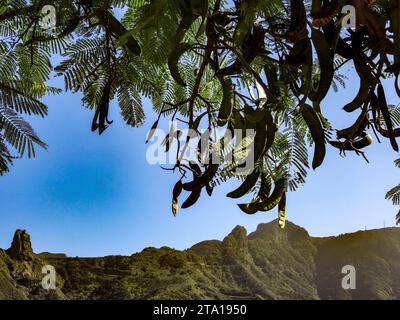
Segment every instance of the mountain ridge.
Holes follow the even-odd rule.
[[[390,228],[361,231],[330,237],[313,237],[303,228],[289,222],[282,231],[276,221],[260,224],[255,231],[248,233],[244,227],[236,226],[223,240],[207,240],[200,242],[185,250],[177,250],[168,247],[154,248],[150,247],[129,256],[116,255],[93,258],[69,257],[62,253],[33,253],[29,235],[23,230],[17,230],[10,248],[6,250],[0,249],[0,299],[400,299],[400,228]],[[357,290],[344,290],[341,286],[341,281],[344,276],[341,271],[344,265],[354,265],[356,269]],[[52,265],[56,271],[56,290],[45,291],[40,282],[44,276],[41,271],[44,265]]]

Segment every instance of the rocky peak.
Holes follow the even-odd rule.
[[[230,246],[239,247],[244,248],[242,247],[247,247],[248,244],[247,231],[244,227],[240,226],[236,226],[227,237],[223,240],[223,244]]]
[[[12,259],[24,261],[29,261],[33,259],[33,252],[31,244],[30,235],[24,230],[17,230],[14,235],[13,240],[11,246],[6,252]]]
[[[282,238],[297,236],[301,238],[308,238],[309,236],[306,230],[293,223],[289,221],[286,221],[286,225],[285,229],[280,229],[277,218],[269,223],[262,223],[258,225],[257,229],[248,236],[249,239],[259,239],[278,240]]]
[[[247,230],[242,226],[237,225],[231,232],[230,235],[234,236],[237,240],[242,240],[242,239],[247,237]]]

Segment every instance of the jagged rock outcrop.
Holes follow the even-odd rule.
[[[14,237],[11,246],[6,252],[12,259],[23,261],[31,261],[33,258],[33,252],[31,243],[30,236],[25,230],[17,230],[14,235]]]
[[[233,248],[240,249],[244,249],[248,247],[248,244],[247,231],[244,227],[240,226],[236,226],[227,237],[224,238],[223,242],[223,246],[231,247]]]
[[[358,232],[329,238],[312,238],[305,229],[288,222],[284,231],[278,227],[277,221],[260,225],[249,235],[244,227],[237,226],[222,241],[214,240],[204,241],[187,250],[180,251],[165,247],[159,249],[149,248],[131,256],[113,256],[97,258],[70,258],[62,254],[41,253],[37,255],[32,252],[29,234],[22,230],[16,231],[11,248],[6,251],[0,249],[0,299],[271,299],[400,299],[400,229],[394,228]],[[41,286],[41,268],[45,265],[53,265],[57,273],[57,291],[45,291]],[[343,276],[341,272],[343,265],[353,265],[357,272],[357,289],[345,291],[341,285]]]
[[[42,285],[42,281],[45,274],[42,273],[43,267],[49,263],[33,252],[31,243],[30,236],[25,230],[17,230],[14,235],[10,248],[6,250],[0,249],[0,299],[12,300],[16,299],[20,300],[29,299],[64,299],[65,297],[60,289],[63,284],[63,279],[58,275],[56,286],[56,290],[46,290]],[[57,257],[67,257],[64,255],[54,255]]]

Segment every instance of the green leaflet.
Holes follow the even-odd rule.
[[[360,87],[358,93],[351,103],[346,104],[343,109],[347,112],[352,112],[361,107],[368,97],[369,95],[369,87],[368,83],[360,79]]]
[[[227,197],[234,198],[234,199],[242,197],[250,191],[255,185],[260,175],[260,173],[258,169],[254,169],[252,173],[248,175],[242,184],[235,190],[227,194]]]
[[[233,107],[234,91],[232,83],[230,78],[229,77],[225,77],[219,76],[219,80],[221,83],[223,96],[217,120],[218,125],[222,127],[223,126],[227,123],[231,115]]]
[[[168,65],[171,75],[176,82],[182,86],[186,86],[185,82],[182,78],[179,71],[178,64],[179,66],[179,61],[182,55],[186,52],[191,49],[192,45],[188,43],[179,43],[170,54],[168,60]]]
[[[311,101],[319,102],[323,100],[327,94],[330,88],[333,79],[334,73],[334,54],[329,45],[323,33],[319,30],[313,29],[312,34],[312,40],[314,44],[318,57],[320,68],[320,79],[317,88],[311,91],[309,97]]]
[[[301,110],[302,116],[306,123],[310,131],[312,137],[315,144],[314,156],[312,165],[314,170],[322,164],[326,154],[325,139],[324,129],[323,128],[320,120],[318,115],[312,107],[308,105],[304,105]]]

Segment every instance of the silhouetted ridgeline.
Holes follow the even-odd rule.
[[[62,254],[43,253],[33,254],[29,236],[24,230],[17,230],[9,250],[0,250],[0,299],[211,299],[400,299],[400,232],[398,228],[364,231],[328,238],[313,238],[301,227],[288,222],[285,230],[279,230],[276,221],[266,224],[260,224],[255,232],[248,235],[244,228],[238,226],[222,241],[213,240],[201,242],[182,252],[165,247],[159,249],[149,248],[131,256],[111,256],[99,258],[70,258]],[[57,290],[48,292],[41,287],[43,265],[53,265],[57,272]],[[341,285],[344,276],[341,272],[343,265],[353,265],[356,269],[356,290],[344,290]]]

